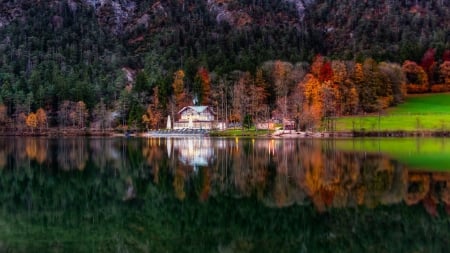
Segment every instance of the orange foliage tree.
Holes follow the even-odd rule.
[[[147,129],[150,128],[157,129],[162,118],[162,113],[160,109],[160,106],[158,94],[158,86],[153,89],[154,96],[153,94],[153,103],[152,103],[148,105],[146,113],[142,116],[142,122],[146,125]]]
[[[197,87],[198,85],[196,92],[197,98],[199,103],[204,105],[208,105],[212,102],[210,101],[211,91],[211,80],[207,69],[203,67],[200,67],[197,72],[196,79]]]
[[[305,103],[306,109],[303,111],[310,112],[315,122],[316,123],[320,121],[323,115],[323,111],[324,107],[323,102],[322,85],[319,81],[315,76],[311,74],[307,74],[305,78],[304,85],[304,92],[306,105]]]
[[[25,122],[27,126],[31,128],[32,132],[37,126],[37,118],[35,113],[31,112],[26,118],[26,121]]]
[[[175,106],[177,110],[182,108],[182,107],[187,105],[186,100],[187,98],[184,85],[184,80],[185,74],[183,70],[179,70],[174,73],[173,78],[174,76],[174,80],[172,84],[174,100]]]
[[[429,89],[429,84],[427,75],[423,68],[416,63],[412,61],[405,61],[402,67],[403,72],[406,74],[407,84],[407,89],[408,93],[423,93],[428,91]]]

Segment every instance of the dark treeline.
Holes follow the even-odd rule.
[[[2,14],[9,5],[15,5],[19,10],[16,18],[0,29],[0,125],[9,129],[41,129],[54,126],[83,128],[142,127],[160,128],[166,115],[174,115],[182,106],[192,104],[192,99],[197,98],[200,103],[214,105],[220,120],[255,123],[272,118],[305,120],[301,127],[316,125],[325,117],[377,111],[401,102],[407,89],[411,92],[446,91],[450,78],[448,24],[443,17],[448,16],[448,8],[440,1],[372,1],[368,3],[350,0],[338,4],[333,1],[314,1],[301,11],[295,3],[276,1],[233,1],[221,3],[213,1],[138,1],[129,21],[120,25],[113,22],[118,14],[114,12],[110,2],[94,8],[85,4],[65,1],[37,2],[24,0],[17,3],[9,2],[0,8]],[[326,58],[315,57],[319,54],[330,56]]]

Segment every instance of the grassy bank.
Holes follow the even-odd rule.
[[[341,117],[336,120],[336,130],[339,131],[446,131],[450,130],[450,93],[441,93],[437,94],[429,94],[409,96],[404,103],[396,107],[388,109],[387,111],[380,114],[346,117]]]

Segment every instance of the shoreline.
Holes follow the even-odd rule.
[[[370,137],[432,137],[450,137],[450,131],[447,130],[443,131],[433,131],[429,130],[417,131],[403,131],[399,130],[393,131],[357,131],[323,132],[305,132],[290,130],[281,130],[281,132],[275,132],[269,136],[276,137],[285,138],[289,137],[293,138],[297,137],[298,138],[347,138]]]
[[[437,131],[433,130],[409,131],[396,130],[394,131],[360,131],[316,132],[287,130],[280,130],[270,133],[265,133],[255,134],[250,131],[228,133],[225,131],[216,131],[210,132],[206,131],[196,132],[185,132],[165,130],[160,130],[137,132],[122,132],[114,130],[91,130],[87,129],[83,130],[69,129],[62,130],[56,129],[48,129],[48,130],[32,132],[28,131],[0,131],[0,136],[21,137],[29,136],[32,137],[143,137],[147,138],[170,137],[259,137],[282,138],[348,138],[371,137],[444,137],[450,137],[450,130],[441,130]]]

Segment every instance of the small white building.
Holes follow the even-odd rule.
[[[214,128],[215,124],[215,113],[212,108],[213,107],[207,106],[188,106],[183,108],[178,112],[180,119],[174,123],[174,129],[210,129]]]

